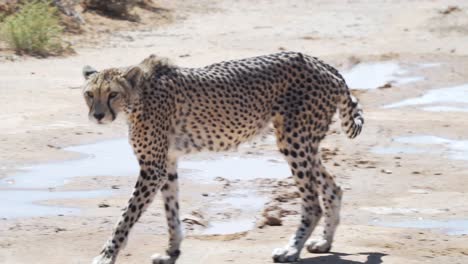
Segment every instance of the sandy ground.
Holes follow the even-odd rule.
[[[0,64],[0,146],[0,177],[8,177],[26,165],[79,158],[79,154],[62,150],[67,146],[125,137],[126,127],[122,120],[109,126],[97,126],[88,122],[86,108],[78,88],[82,83],[81,68],[88,63],[98,68],[135,64],[151,53],[169,57],[181,66],[199,66],[214,62],[286,50],[301,51],[324,59],[345,72],[357,62],[393,60],[406,65],[437,63],[436,67],[412,68],[412,74],[423,76],[424,80],[383,89],[356,91],[365,111],[365,129],[359,139],[347,140],[336,124],[323,144],[325,164],[345,189],[342,219],[331,254],[317,255],[303,252],[301,263],[369,263],[468,263],[468,235],[447,235],[443,230],[387,227],[379,223],[423,219],[447,221],[468,219],[468,186],[466,161],[449,158],[450,151],[445,144],[421,153],[375,154],[372,149],[394,146],[396,137],[412,135],[430,135],[459,140],[467,140],[468,126],[465,112],[428,112],[416,107],[384,109],[383,105],[418,96],[431,89],[468,83],[468,2],[462,1],[335,1],[229,1],[180,1],[162,3],[174,11],[174,21],[149,30],[112,32],[110,39],[93,47],[85,45],[78,48],[76,56],[64,58],[30,59]],[[56,190],[117,189],[112,197],[48,201],[47,204],[81,208],[81,214],[73,215],[0,219],[0,263],[89,263],[109,234],[131,190],[135,177],[109,177],[79,177]],[[208,222],[221,216],[208,213],[220,195],[254,186],[261,193],[271,199],[268,205],[276,205],[289,212],[283,217],[283,226],[269,226],[235,234],[216,236],[200,235],[200,227],[188,224],[179,263],[271,263],[270,254],[274,248],[284,245],[299,221],[295,213],[299,208],[290,180],[250,180],[199,184],[195,180],[185,179],[181,184],[182,215],[200,213]],[[119,263],[149,263],[150,254],[163,252],[167,238],[161,202],[157,200],[134,229],[126,249],[120,254]],[[274,151],[274,146],[266,144],[256,150],[256,156]],[[457,5],[461,10],[442,15],[448,5]],[[233,208],[225,208],[224,218],[228,219],[236,213]],[[261,210],[250,215],[261,221]],[[250,153],[247,148],[241,150],[240,155]],[[98,207],[104,203],[109,207]]]

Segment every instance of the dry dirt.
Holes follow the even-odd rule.
[[[403,64],[438,63],[436,67],[413,70],[425,80],[402,85],[394,84],[388,89],[362,90],[356,93],[364,107],[366,122],[364,132],[355,140],[348,140],[336,124],[323,144],[325,163],[345,190],[341,222],[331,254],[316,255],[303,252],[301,263],[368,263],[468,263],[468,235],[446,235],[443,230],[387,227],[379,224],[381,220],[397,222],[416,219],[445,220],[468,220],[467,161],[449,159],[446,145],[423,153],[375,154],[372,148],[392,146],[394,137],[413,135],[430,135],[460,140],[465,139],[468,132],[466,112],[427,112],[415,107],[384,109],[383,105],[419,95],[431,89],[468,83],[468,3],[463,1],[254,1],[166,1],[159,4],[173,11],[173,21],[148,30],[125,30],[110,32],[111,36],[103,42],[78,45],[76,56],[64,58],[30,59],[0,63],[0,178],[11,175],[26,165],[78,158],[78,154],[62,150],[67,146],[125,137],[127,125],[121,120],[109,126],[97,126],[88,122],[86,109],[79,87],[82,83],[81,67],[88,64],[100,68],[136,64],[151,53],[169,57],[181,66],[200,66],[223,60],[240,58],[286,50],[294,50],[320,57],[344,71],[357,62],[394,60]],[[290,180],[252,180],[199,184],[194,180],[187,179],[181,183],[182,215],[190,215],[179,263],[247,263],[251,264],[270,263],[272,250],[285,244],[300,220],[296,214],[299,207]],[[109,177],[78,178],[56,190],[118,189],[113,197],[49,201],[47,204],[81,208],[79,215],[49,216],[26,218],[0,218],[0,263],[89,263],[109,234],[130,192],[135,176]],[[283,208],[282,226],[257,227],[247,232],[217,236],[201,236],[196,222],[209,221],[219,216],[209,215],[209,208],[221,194],[246,188],[254,186],[272,200],[267,205]],[[133,230],[126,249],[121,254],[117,263],[149,263],[149,255],[164,252],[167,237],[161,202],[157,201]],[[257,156],[275,150],[272,144],[256,148]],[[224,218],[229,219],[235,209],[225,208]],[[251,215],[261,225],[261,210]],[[248,154],[249,150],[241,149],[241,155]]]

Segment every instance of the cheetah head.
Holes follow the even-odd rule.
[[[115,120],[118,114],[123,111],[131,109],[133,104],[140,99],[145,79],[155,72],[162,71],[174,66],[165,58],[159,57],[155,55],[151,55],[135,66],[123,68],[111,68],[99,72],[90,66],[83,67],[83,73],[86,83],[83,89],[83,94],[86,102],[89,108],[89,119],[99,124],[109,123]]]
[[[127,68],[111,68],[99,72],[88,65],[83,68],[83,74],[86,80],[86,83],[83,89],[83,94],[86,102],[89,108],[89,112],[88,116],[90,120],[100,124],[105,124],[114,121],[119,113],[123,111],[138,97],[139,91],[140,81],[143,77],[144,73],[141,67],[139,65]]]

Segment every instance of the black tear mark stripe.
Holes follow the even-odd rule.
[[[112,116],[112,120],[116,120],[114,119],[116,118],[115,113],[111,107],[110,103],[112,99],[113,98],[108,97],[107,104],[107,105]]]
[[[94,111],[95,107],[95,102],[94,98],[91,98],[91,106],[89,110],[89,114],[90,114]]]

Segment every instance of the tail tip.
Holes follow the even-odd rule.
[[[347,134],[350,139],[354,139],[355,138],[361,133],[364,122],[364,119],[361,117],[363,116],[359,116],[355,118],[354,117],[353,123],[349,128],[347,131]]]

